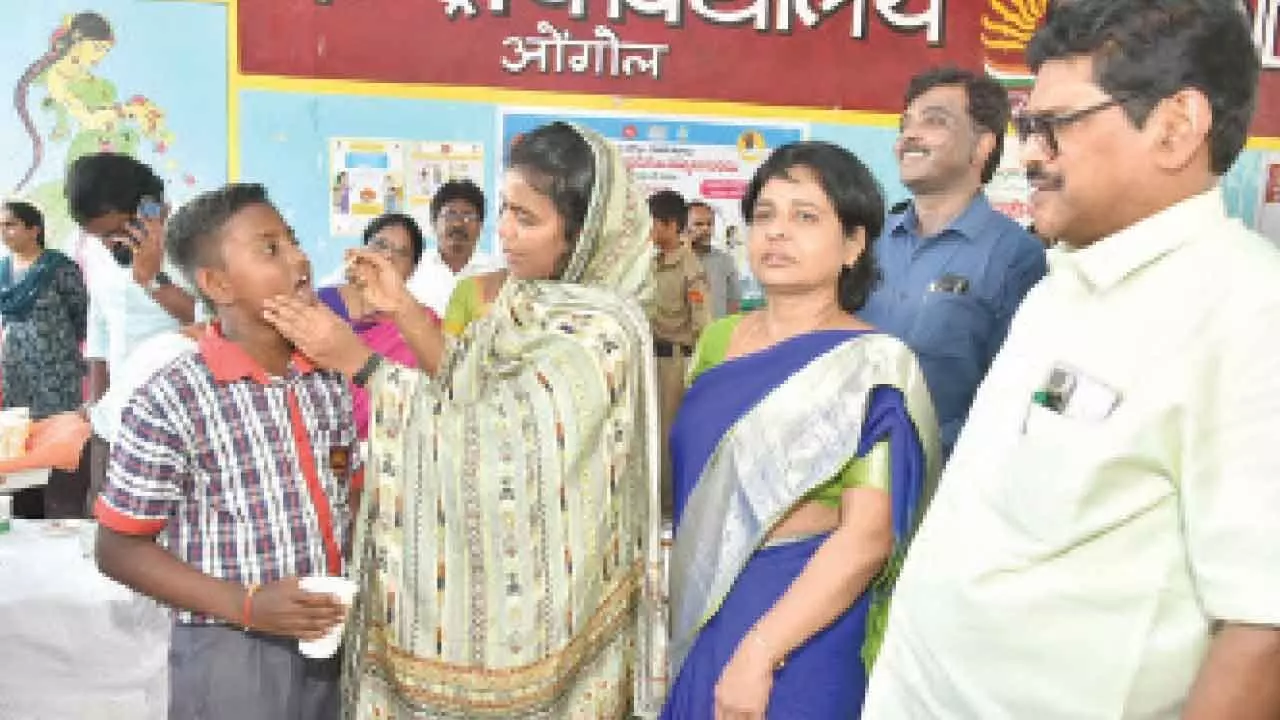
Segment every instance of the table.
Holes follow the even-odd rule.
[[[168,650],[171,620],[168,610],[99,574],[91,555],[91,538],[97,527],[89,521],[40,521],[14,520],[11,532],[0,535],[0,720],[164,720],[167,714]]]

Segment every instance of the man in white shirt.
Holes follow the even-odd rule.
[[[715,222],[715,211],[706,201],[696,200],[688,204],[688,233],[691,247],[701,262],[706,273],[710,295],[708,306],[713,319],[741,312],[741,285],[735,259],[725,251],[715,248],[712,244]]]
[[[410,294],[443,318],[450,297],[458,280],[498,269],[498,264],[485,255],[475,253],[485,217],[485,197],[483,192],[472,180],[450,180],[442,185],[432,199],[430,211],[432,225],[437,245],[436,251],[425,252],[407,284]]]
[[[195,304],[193,294],[172,279],[177,277],[164,258],[164,225],[169,209],[164,200],[164,182],[146,165],[127,155],[99,153],[79,157],[69,169],[65,190],[70,214],[84,232],[99,239],[86,247],[85,260],[90,303],[85,355],[89,363],[89,417],[95,435],[90,444],[90,488],[98,487],[106,466],[107,450],[114,437],[121,411],[139,382],[147,380],[127,371],[137,348],[151,337],[175,331],[194,320]]]
[[[1280,717],[1280,378],[1280,252],[1226,214],[1218,182],[1243,148],[1257,94],[1259,63],[1240,4],[1218,0],[1075,0],[1059,4],[1028,48],[1036,85],[1015,125],[1023,141],[1035,226],[1066,244],[1051,254],[1049,275],[1032,290],[1015,316],[1009,336],[984,382],[902,571],[862,716],[866,720],[1255,719]]]

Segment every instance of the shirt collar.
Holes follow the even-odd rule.
[[[665,268],[677,266],[683,262],[686,253],[691,253],[694,251],[683,245],[679,246],[671,253],[669,257],[660,249],[655,245],[653,248],[653,257],[658,266]]]
[[[263,385],[269,383],[269,377],[263,368],[238,344],[225,338],[218,322],[209,325],[204,336],[199,341],[199,351],[217,383],[226,384],[244,379],[248,379]],[[314,363],[295,350],[291,358],[290,364],[299,374],[306,374],[315,371]]]
[[[951,232],[969,240],[973,240],[981,237],[991,217],[998,212],[991,206],[984,193],[980,191],[966,208],[941,231],[935,237]],[[890,232],[895,235],[902,234],[916,235],[919,223],[915,205],[913,202],[905,212],[897,216],[890,224]]]
[[[1079,250],[1063,247],[1049,254],[1051,268],[1055,270],[1071,269],[1096,291],[1106,291],[1141,269],[1203,234],[1202,229],[1221,222],[1227,218],[1221,189],[1217,186],[1205,192],[1186,199]]]
[[[432,263],[448,272],[449,274],[459,278],[465,277],[474,270],[477,264],[477,257],[479,254],[479,248],[475,249],[465,265],[455,274],[441,256],[439,246],[424,252],[424,258],[429,257]]]

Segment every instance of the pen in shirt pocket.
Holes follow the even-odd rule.
[[[1023,433],[1027,431],[1027,424],[1033,406],[1038,406],[1062,417],[1089,423],[1097,423],[1106,420],[1120,404],[1122,397],[1120,392],[1106,383],[1072,368],[1057,366],[1052,368],[1044,383],[1034,392],[1023,421]]]

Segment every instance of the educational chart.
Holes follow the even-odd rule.
[[[430,222],[430,201],[442,185],[452,180],[469,179],[483,188],[484,169],[483,143],[422,142],[411,145],[408,152],[409,189],[408,212],[413,215],[421,222]]]
[[[1280,246],[1280,153],[1265,152],[1259,173],[1260,179],[1258,192],[1259,198],[1256,220],[1258,231]]]
[[[430,201],[440,186],[452,179],[469,178],[483,187],[484,165],[483,144],[377,139],[337,138],[330,140],[330,233],[337,237],[358,236],[372,219],[384,213],[398,212],[410,214],[425,228],[430,226]]]
[[[331,233],[336,236],[358,235],[372,218],[384,213],[403,210],[405,142],[390,140],[333,139],[330,148],[331,166],[330,203]]]
[[[1030,190],[1025,172],[1021,165],[1021,144],[1015,136],[1010,134],[1005,137],[1004,150],[1000,164],[992,178],[985,188],[985,193],[993,208],[1013,219],[1025,227],[1032,225],[1029,202]]]

